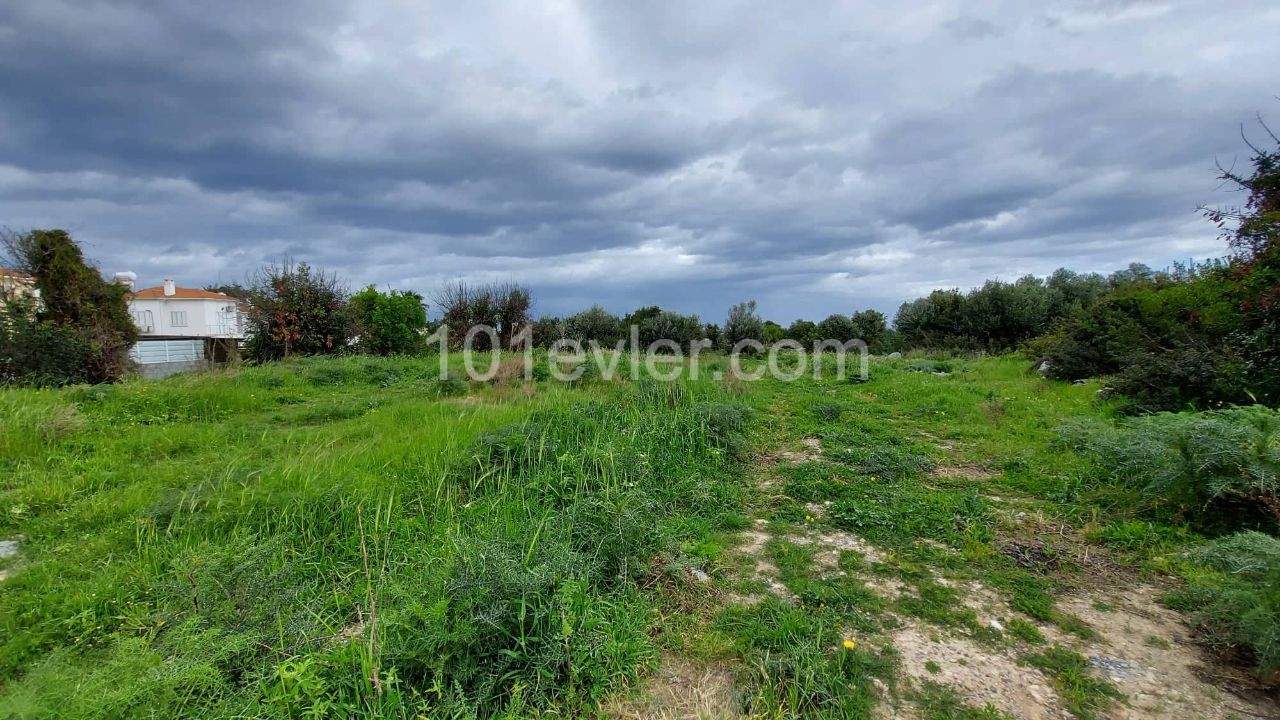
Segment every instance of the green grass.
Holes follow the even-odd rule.
[[[771,718],[863,718],[903,681],[887,635],[901,622],[918,623],[1020,655],[1054,682],[1073,713],[1089,718],[1117,696],[1075,652],[1049,645],[1035,620],[1087,639],[1093,630],[1056,606],[1060,594],[1090,581],[1069,544],[1085,545],[1133,573],[1162,572],[1219,583],[1184,555],[1202,537],[1147,509],[1140,494],[1114,484],[1059,437],[1064,423],[1112,415],[1090,388],[1042,380],[1019,358],[875,362],[867,383],[808,377],[792,382],[720,383],[711,376],[726,360],[710,355],[697,382],[605,382],[594,372],[575,382],[471,384],[442,374],[439,358],[328,358],[105,387],[0,391],[0,539],[22,536],[20,557],[0,564],[0,717],[274,717],[460,718],[593,716],[600,701],[632,685],[671,652],[736,668],[746,712]],[[759,517],[771,520],[764,555],[794,600],[775,598],[743,575],[757,562],[734,555],[739,534]],[[970,707],[947,687],[925,683],[905,695],[928,718],[1001,718],[995,709]],[[1008,599],[1004,631],[984,623],[963,603],[973,583]],[[807,438],[822,442],[808,462],[766,464],[756,458]],[[857,535],[884,556],[843,549],[822,560],[814,536]],[[1046,546],[1018,514],[1074,529],[1070,543]],[[725,607],[727,592],[766,596],[758,605]],[[874,589],[876,581],[901,584],[899,598]],[[762,492],[750,480],[763,472],[774,484]]]
[[[1067,708],[1081,720],[1091,720],[1116,700],[1125,698],[1114,685],[1093,675],[1089,670],[1088,661],[1078,653],[1059,647],[1049,647],[1044,652],[1029,655],[1024,658],[1026,662],[1040,669],[1053,680]]]
[[[444,716],[559,713],[589,706],[654,665],[653,613],[664,594],[642,589],[686,584],[683,547],[705,547],[726,527],[740,525],[741,486],[732,480],[747,416],[713,383],[539,383],[534,391],[440,382],[436,360],[347,358],[298,361],[240,371],[63,391],[1,390],[0,537],[25,536],[0,600],[0,717]]]

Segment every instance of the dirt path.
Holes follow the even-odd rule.
[[[886,602],[885,631],[863,639],[880,648],[892,647],[897,659],[897,681],[892,688],[877,683],[880,696],[874,715],[884,718],[951,718],[930,707],[927,693],[944,688],[983,717],[1011,717],[1026,720],[1095,717],[1123,720],[1280,718],[1273,700],[1230,690],[1208,680],[1207,663],[1178,614],[1157,604],[1158,591],[1148,585],[1132,584],[1121,590],[1090,591],[1058,600],[1058,609],[1079,621],[1073,633],[1013,611],[1007,596],[978,582],[956,583],[930,568],[933,582],[953,589],[972,619],[966,627],[939,626],[895,611],[896,602],[919,591],[909,583],[887,574],[863,569],[855,575]],[[822,524],[830,503],[805,505],[812,526],[778,528],[760,513],[740,535],[732,552],[738,582],[754,589],[750,592],[724,592],[722,603],[750,606],[769,596],[796,603],[768,549],[780,543],[812,554],[811,574],[820,579],[847,575],[840,561],[842,550],[857,553],[870,568],[893,563],[894,554],[851,533]],[[613,707],[611,715],[622,718],[743,718],[743,692],[734,687],[734,675],[724,666],[705,666],[669,657],[641,701]],[[764,498],[781,492],[780,469],[822,460],[822,443],[815,438],[804,438],[795,446],[760,459],[751,474]],[[981,482],[993,476],[986,468],[963,466],[935,471],[934,476]],[[1083,658],[1087,666],[1065,670],[1028,659],[1053,653],[1059,658]],[[1109,688],[1114,698],[1076,693],[1079,684]]]

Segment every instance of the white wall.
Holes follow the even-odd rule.
[[[244,337],[237,305],[234,300],[155,298],[131,299],[129,306],[131,314],[145,336],[230,337]],[[176,318],[174,313],[185,313],[184,318]],[[174,323],[185,318],[185,325]]]

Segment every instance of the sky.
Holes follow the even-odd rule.
[[[1159,268],[1175,261],[1221,255],[1225,246],[1196,207],[1241,202],[1218,181],[1215,163],[1244,165],[1258,112],[1280,126],[1280,5],[1271,0],[1194,2],[824,2],[647,2],[328,0],[123,2],[112,0],[43,0],[0,4],[0,224],[12,230],[59,227],[71,231],[105,274],[133,270],[144,287],[172,277],[181,287],[244,281],[256,267],[288,258],[324,267],[355,289],[371,284],[432,295],[446,282],[518,281],[533,289],[536,315],[572,313],[597,302],[618,313],[652,303],[719,322],[733,303],[754,298],[764,316],[782,323],[875,307],[892,315],[901,302],[930,291],[1067,268],[1107,272],[1137,261]]]

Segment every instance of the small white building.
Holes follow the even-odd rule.
[[[163,285],[132,291],[129,298],[129,311],[142,336],[138,343],[131,349],[131,356],[147,377],[160,377],[188,370],[201,369],[228,362],[236,356],[239,341],[245,338],[247,304],[243,301],[222,293],[199,289],[178,287],[172,280],[165,279]],[[127,284],[133,279],[130,273],[119,273],[116,279]]]
[[[172,280],[165,280],[164,285],[133,291],[130,297],[129,308],[135,323],[144,337],[202,337],[240,339],[244,338],[244,308],[241,300],[222,293],[199,289],[177,287]]]
[[[10,269],[0,267],[0,301],[22,297],[39,297],[39,290],[35,288],[35,282],[32,276]]]

